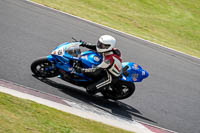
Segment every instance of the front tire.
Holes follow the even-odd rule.
[[[59,75],[59,72],[58,71],[52,62],[50,62],[46,57],[42,57],[44,58],[41,58],[35,61],[31,64],[31,71],[38,77],[49,78],[54,77]]]
[[[135,84],[130,82],[122,81],[118,82],[116,85],[112,86],[112,89],[109,89],[109,87],[105,90],[101,92],[103,96],[107,99],[117,100],[121,100],[129,97],[134,93],[135,89]]]

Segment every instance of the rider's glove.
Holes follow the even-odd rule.
[[[83,44],[79,45],[83,47],[87,45],[87,42],[82,40],[79,41]]]

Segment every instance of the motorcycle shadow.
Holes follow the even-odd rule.
[[[158,123],[148,118],[144,117],[140,111],[127,104],[120,101],[115,101],[106,99],[102,96],[96,95],[93,96],[89,95],[83,90],[60,83],[56,81],[50,80],[52,79],[39,78],[33,75],[33,77],[34,77],[42,82],[47,84],[58,89],[60,91],[74,98],[83,102],[99,109],[113,115],[118,116],[122,118],[130,120],[134,120],[134,117],[136,117],[140,119],[140,120],[147,121],[153,123]]]

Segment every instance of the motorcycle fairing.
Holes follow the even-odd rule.
[[[82,52],[81,55],[81,61],[84,68],[90,68],[95,67],[101,63],[102,61],[102,56],[97,53],[93,51],[84,51],[86,52]]]
[[[141,82],[141,81],[149,76],[148,72],[143,69],[142,68],[141,66],[132,62],[123,62],[122,65],[123,69],[125,66],[128,66],[128,69],[126,70],[128,73],[128,74],[126,77],[123,73],[121,79],[122,80],[132,82]]]
[[[51,55],[47,56],[47,59],[50,61],[55,61],[56,63],[56,67],[65,71],[68,73],[72,73],[78,76],[80,76],[80,78],[78,81],[89,81],[92,80],[81,73],[78,73],[74,71],[73,66],[68,62],[71,60],[76,60],[81,61],[84,68],[90,68],[95,67],[101,63],[102,61],[102,56],[94,51],[86,51],[81,53],[80,56],[81,57],[75,57],[71,55],[67,52],[66,51],[72,47],[80,47],[78,46],[82,43],[78,42],[74,42],[70,43],[68,42],[66,42],[58,46],[52,51]],[[122,64],[122,68],[123,68],[128,65],[128,69],[126,70],[128,73],[128,75],[124,75],[122,71],[122,77],[121,75],[120,80],[131,82],[140,82],[149,75],[147,71],[143,70],[140,66],[132,62],[123,62]],[[72,79],[72,80],[76,81],[78,80],[77,79]]]
[[[56,62],[55,64],[57,68],[58,68],[65,71],[66,72],[71,75],[72,74],[76,75],[81,78],[77,79],[70,79],[77,82],[78,81],[84,82],[89,81],[93,80],[92,79],[86,76],[81,73],[78,73],[74,71],[73,67],[70,63],[65,60],[65,63],[59,61],[63,60],[65,59],[59,56],[53,55],[48,55],[47,58],[50,62],[52,61]]]

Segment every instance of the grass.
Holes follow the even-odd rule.
[[[32,0],[34,1],[56,9],[96,22],[119,30],[140,37],[160,44],[197,57],[200,57],[200,0]]]
[[[89,120],[78,117],[64,112],[59,111],[55,109],[26,100],[18,98],[2,93],[0,93],[0,133],[128,133],[128,131],[126,131],[99,123]]]

